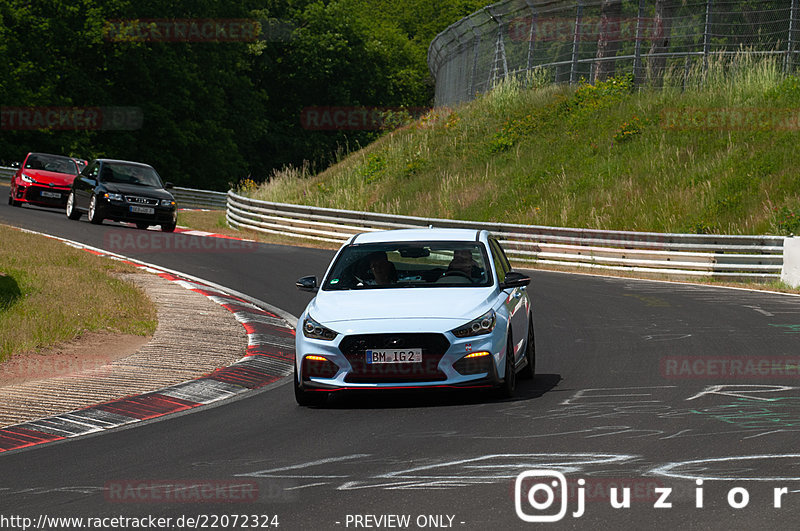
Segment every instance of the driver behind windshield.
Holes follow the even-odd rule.
[[[447,271],[461,272],[470,278],[479,278],[483,274],[483,270],[473,258],[470,249],[456,249],[454,252],[454,256],[448,267]]]
[[[372,273],[376,285],[382,285],[397,283],[397,275],[395,266],[388,259],[386,252],[382,251],[372,253],[368,257],[369,269]]]

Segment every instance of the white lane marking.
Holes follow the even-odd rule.
[[[298,486],[294,487],[284,488],[284,490],[288,491],[293,490],[297,490],[301,489],[314,487],[319,486],[323,486],[329,484],[326,482],[321,482],[317,483],[314,483],[306,485]]]
[[[358,459],[366,457],[370,457],[371,454],[352,454],[352,455],[329,458],[322,459],[290,466],[264,470],[256,472],[235,475],[238,477],[264,477],[264,475],[279,472],[309,468],[314,466],[332,463]],[[312,476],[315,477],[327,477],[325,476]],[[337,477],[347,477],[345,476],[334,476]],[[302,476],[293,476],[296,477],[304,477]]]
[[[735,462],[735,470],[742,470],[742,461],[769,459],[769,460],[782,459],[800,459],[800,454],[765,454],[763,455],[737,456],[703,459],[669,463],[650,470],[647,474],[681,479],[694,480],[700,479],[712,481],[716,480],[721,481],[800,481],[800,477],[751,477],[741,476],[731,477],[723,475],[714,475],[714,471],[709,465],[716,463]],[[685,471],[679,470],[683,467],[687,467]]]
[[[757,312],[761,314],[769,317],[773,317],[775,315],[774,314],[762,309],[758,306],[747,305],[743,305],[744,307],[752,309]]]

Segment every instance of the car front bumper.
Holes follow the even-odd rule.
[[[388,331],[357,333],[363,330],[350,330],[331,341],[307,338],[299,329],[296,338],[296,363],[303,390],[345,390],[468,388],[483,388],[495,386],[502,380],[498,375],[503,374],[506,342],[505,329],[498,326],[489,334],[457,339],[451,332],[424,328],[425,322],[420,320],[408,321],[392,321],[392,328]],[[422,363],[366,364],[367,350],[386,347],[390,341],[400,342],[400,348],[422,348]],[[464,361],[465,356],[481,352],[488,353],[474,360]],[[317,356],[327,361],[311,362],[306,356]],[[451,329],[463,323],[453,322]]]
[[[41,206],[57,208],[64,208],[70,191],[70,187],[54,187],[31,184],[33,185],[22,186],[18,185],[16,189],[15,200]]]
[[[175,223],[177,220],[177,211],[176,207],[165,207],[158,205],[149,207],[153,209],[153,214],[145,213],[133,212],[130,204],[124,202],[110,201],[105,201],[102,205],[102,213],[104,218],[116,221],[125,221],[137,223],[146,222],[153,225]]]

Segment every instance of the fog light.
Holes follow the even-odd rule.
[[[463,357],[453,364],[453,368],[462,375],[470,375],[490,372],[493,359],[490,352],[484,351],[477,351],[469,354]]]
[[[315,355],[306,355],[303,360],[302,369],[303,379],[306,380],[312,377],[321,378],[333,378],[339,370],[338,366],[323,356]]]

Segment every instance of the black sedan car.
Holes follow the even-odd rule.
[[[175,230],[177,219],[177,207],[174,198],[167,190],[172,187],[172,183],[163,183],[160,177],[153,167],[143,163],[109,159],[98,159],[91,162],[74,180],[66,203],[66,214],[69,219],[78,220],[84,212],[92,224],[100,224],[105,219],[135,223],[139,229],[145,229],[152,225],[160,225],[163,232],[171,232]]]

